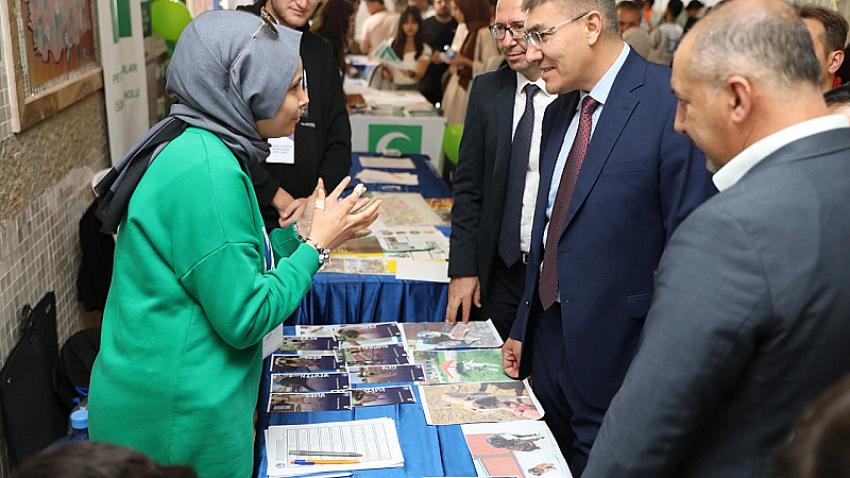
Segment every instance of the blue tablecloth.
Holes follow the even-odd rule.
[[[258,421],[257,441],[259,461],[257,469],[257,478],[266,478],[267,461],[266,460],[264,431],[271,425],[318,423],[384,417],[390,417],[395,420],[397,431],[405,462],[404,467],[355,472],[352,476],[356,478],[415,478],[452,476],[457,477],[476,476],[474,465],[459,425],[443,426],[430,426],[426,424],[423,410],[417,392],[417,403],[391,406],[355,407],[351,411],[300,413],[267,413],[270,385],[270,358],[264,361],[264,374],[261,386],[260,413]],[[294,334],[294,327],[285,327],[285,333]]]
[[[329,273],[319,273],[314,278],[313,285],[291,318],[286,321],[287,325],[297,325],[418,321],[444,321],[447,301],[447,284],[396,280],[394,276],[380,275],[360,275]],[[410,155],[419,177],[419,186],[369,185],[371,191],[387,190],[420,193],[426,198],[440,198],[451,197],[451,189],[436,173],[425,155]],[[350,173],[353,178],[362,168],[357,158],[362,155],[372,155],[376,153],[354,153]],[[448,228],[441,228],[444,234],[448,234]]]

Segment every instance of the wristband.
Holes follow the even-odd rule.
[[[293,223],[293,229],[296,237],[299,242],[305,242],[305,238],[301,235],[300,230],[299,232],[297,221]]]
[[[314,240],[308,237],[304,238],[304,242],[315,249],[319,256],[319,268],[330,262],[330,251],[327,249],[322,247]]]

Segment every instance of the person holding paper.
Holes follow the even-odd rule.
[[[391,81],[396,89],[417,89],[419,80],[423,77],[429,65],[432,52],[430,47],[423,42],[422,19],[418,8],[409,5],[400,15],[396,37],[388,44],[400,61],[389,64],[387,68],[383,69],[384,79]]]
[[[348,178],[326,197],[321,180],[307,206],[297,234],[293,226],[266,233],[249,174],[250,164],[264,160],[270,151],[266,138],[291,134],[308,99],[302,87],[302,67],[297,53],[301,34],[248,13],[215,11],[202,14],[184,29],[167,72],[167,92],[177,100],[168,117],[156,125],[96,188],[100,194],[99,214],[110,233],[118,229],[113,278],[104,314],[101,349],[93,367],[89,403],[91,440],[126,446],[145,453],[164,464],[190,464],[205,478],[246,477],[252,472],[253,422],[262,365],[261,341],[293,312],[309,288],[313,277],[331,249],[361,234],[378,217],[378,202],[367,207],[359,186],[345,199],[339,198]]]

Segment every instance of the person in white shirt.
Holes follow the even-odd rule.
[[[625,0],[617,4],[617,13],[619,29],[621,35],[624,41],[640,55],[645,58],[647,57],[651,48],[651,42],[649,34],[644,30],[640,28],[642,16],[642,8],[640,4],[630,0]]]
[[[362,34],[359,43],[360,51],[365,54],[369,54],[379,45],[383,42],[394,38],[396,34],[399,16],[399,14],[387,10],[384,4],[384,0],[366,0],[366,7],[370,14],[364,21],[362,25]]]
[[[425,73],[430,62],[432,53],[431,48],[424,42],[422,28],[422,19],[419,9],[415,6],[409,6],[400,14],[396,37],[388,44],[400,61],[388,64],[388,68],[383,70],[386,80],[391,81],[396,89],[417,89],[419,81]]]
[[[607,412],[582,478],[744,477],[785,476],[785,470],[771,470],[771,458],[803,406],[850,371],[850,255],[847,248],[850,235],[850,124],[843,116],[829,115],[820,90],[821,70],[810,35],[794,8],[779,0],[734,0],[715,8],[685,36],[674,58],[671,85],[679,101],[675,121],[677,132],[689,135],[719,169],[712,179],[720,192],[694,211],[671,236],[655,275],[655,296],[643,329],[643,339],[622,385]]]
[[[674,53],[684,33],[683,27],[676,22],[677,17],[679,16],[683,8],[683,3],[679,0],[671,0],[668,4],[663,18],[663,22],[659,25],[651,32],[650,37],[651,48],[646,60],[659,64],[667,66],[671,65]]]
[[[449,265],[450,284],[446,318],[448,322],[467,321],[471,317],[492,320],[502,336],[506,337],[515,317],[518,303],[523,293],[527,254],[530,249],[531,226],[534,213],[539,180],[539,153],[544,111],[556,96],[547,92],[537,64],[528,62],[519,41],[525,23],[520,0],[500,0],[496,7],[495,24],[490,27],[488,41],[496,41],[507,66],[476,77],[472,84],[454,184],[455,203],[452,212],[452,229]],[[481,307],[480,315],[472,306]]]

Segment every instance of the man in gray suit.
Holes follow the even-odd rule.
[[[845,117],[829,116],[819,90],[820,69],[807,30],[793,9],[779,0],[731,0],[697,23],[676,52],[671,83],[679,101],[675,128],[688,134],[719,169],[713,179],[720,193],[695,210],[677,229],[665,250],[657,272],[655,295],[645,326],[643,342],[603,422],[583,477],[755,477],[764,475],[774,450],[805,403],[850,371],[850,151],[850,125]]]

